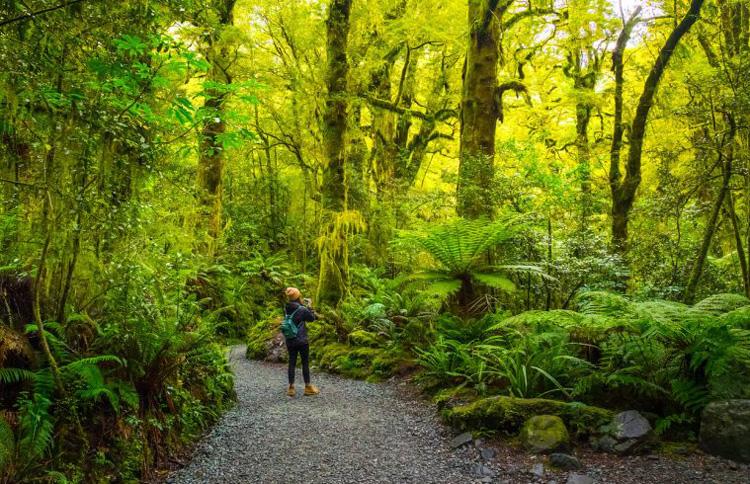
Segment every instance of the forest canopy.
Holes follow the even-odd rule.
[[[615,0],[124,0],[3,0],[0,8],[0,437],[0,481],[47,475],[148,476],[208,427],[232,401],[232,385],[221,344],[250,336],[250,353],[274,333],[284,286],[300,286],[325,316],[316,336],[330,347],[316,356],[322,367],[366,377],[417,368],[433,390],[460,383],[482,394],[502,393],[527,398],[552,391],[557,398],[609,405],[597,392],[637,388],[666,431],[673,424],[695,429],[701,408],[714,399],[748,394],[748,385],[733,387],[726,377],[747,368],[750,291],[750,55],[750,2],[744,0],[619,1]],[[597,371],[561,366],[534,373],[536,380],[514,387],[508,368],[480,382],[468,361],[502,365],[474,344],[489,338],[504,351],[524,346],[538,365],[553,351],[533,335],[553,332],[557,353],[588,361]],[[663,338],[652,360],[673,373],[642,366],[636,376],[618,366],[619,350],[657,332]],[[342,346],[383,350],[378,369],[344,357]],[[607,361],[573,351],[569,341],[599,346]],[[680,339],[673,325],[697,328],[696,319],[715,330]],[[438,359],[466,351],[464,362]],[[688,370],[677,363],[695,356],[695,366]],[[617,326],[624,340],[609,339]]]

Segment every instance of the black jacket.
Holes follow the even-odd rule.
[[[286,339],[287,347],[298,347],[308,344],[308,335],[306,325],[307,322],[315,321],[316,317],[313,311],[303,305],[298,301],[290,301],[285,306],[285,315],[294,313],[292,320],[298,328],[298,332],[296,337],[292,339]]]

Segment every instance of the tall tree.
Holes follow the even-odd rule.
[[[493,206],[490,188],[494,177],[495,133],[497,121],[500,114],[499,106],[496,100],[498,81],[497,71],[499,56],[498,44],[499,40],[499,19],[510,6],[514,0],[469,0],[468,16],[469,36],[463,76],[463,88],[461,101],[460,160],[457,190],[458,214],[471,219],[491,215]]]
[[[545,6],[528,5],[504,18],[516,0],[468,0],[468,20],[469,34],[463,73],[463,82],[460,106],[460,127],[459,168],[457,190],[458,215],[469,218],[491,217],[493,212],[492,186],[494,179],[495,135],[498,121],[503,121],[503,95],[509,91],[526,92],[527,88],[522,81],[523,65],[518,65],[520,79],[498,83],[498,63],[501,59],[501,39],[513,26],[525,19],[556,13],[549,2],[545,2]],[[536,50],[531,49],[530,57]]]
[[[348,279],[348,255],[345,224],[341,223],[340,217],[347,209],[347,192],[345,170],[346,155],[345,142],[348,118],[347,81],[349,68],[347,53],[352,0],[331,0],[328,7],[328,14],[326,22],[326,47],[327,59],[325,81],[327,89],[325,111],[323,117],[323,138],[326,162],[323,174],[323,184],[321,189],[323,209],[327,212],[329,223],[323,228],[324,236],[320,245],[320,267],[318,293],[319,302],[337,304],[344,294]]]
[[[625,165],[625,176],[621,174],[620,155],[624,133],[622,119],[623,52],[631,31],[637,21],[637,15],[633,16],[625,25],[613,55],[614,70],[616,75],[615,118],[614,132],[611,153],[609,179],[613,205],[611,209],[612,223],[611,229],[613,249],[622,255],[627,252],[629,218],[642,177],[641,170],[642,154],[649,114],[661,80],[671,58],[679,42],[697,21],[704,0],[692,0],[688,11],[666,40],[657,57],[644,84],[637,107],[635,116],[631,125],[628,138],[630,143],[627,161]]]
[[[199,204],[199,219],[197,224],[201,251],[210,257],[214,255],[219,241],[222,223],[222,191],[224,164],[224,148],[221,136],[226,132],[225,105],[229,92],[229,86],[232,82],[230,68],[234,60],[231,55],[229,43],[222,38],[229,26],[233,25],[234,19],[233,11],[237,0],[214,0],[213,5],[217,18],[215,26],[209,29],[206,42],[206,57],[210,65],[204,89],[205,101],[203,108],[203,118],[199,142],[199,156],[197,180]],[[200,237],[206,237],[203,242]]]

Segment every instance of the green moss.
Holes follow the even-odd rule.
[[[9,465],[11,461],[15,451],[14,447],[15,441],[14,435],[10,425],[6,422],[4,418],[0,417],[0,476],[2,476],[4,468]]]
[[[607,410],[574,402],[570,403],[539,398],[526,399],[503,396],[496,396],[478,400],[468,404],[445,409],[441,412],[445,419],[451,424],[462,429],[481,429],[501,431],[510,434],[518,432],[526,420],[537,415],[554,415],[560,417],[573,432],[578,437],[586,436],[600,426],[605,424],[611,420],[613,413]]]
[[[349,341],[351,345],[355,346],[378,347],[380,344],[378,340],[377,335],[371,332],[364,330],[356,330],[349,334]]]
[[[529,418],[524,424],[520,433],[520,440],[526,448],[534,452],[548,452],[563,449],[568,446],[569,438],[568,430],[560,417],[552,415],[539,415]]]
[[[380,348],[364,347],[358,347],[340,343],[332,343],[324,346],[313,346],[313,359],[318,365],[322,369],[357,379],[365,379],[369,381],[379,381],[390,377],[408,367],[413,366],[413,361],[400,351],[391,351]]]
[[[477,399],[477,394],[474,389],[462,386],[456,386],[439,390],[432,398],[438,409],[441,410],[452,408],[459,405],[464,405]]]
[[[268,351],[267,342],[274,338],[279,329],[281,321],[279,317],[275,317],[260,321],[248,330],[247,339],[247,344],[246,357],[249,359],[263,360],[268,355]]]

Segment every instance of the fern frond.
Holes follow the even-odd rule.
[[[726,294],[716,294],[708,297],[695,304],[692,308],[715,315],[721,315],[742,307],[750,305],[750,299],[742,295],[738,294],[724,293]]]
[[[471,275],[481,283],[493,288],[508,292],[513,292],[516,288],[515,284],[508,278],[498,273],[487,273],[475,272]]]
[[[6,384],[13,384],[18,383],[24,381],[30,381],[32,382],[36,380],[36,374],[30,370],[15,368],[0,368],[0,383]]]

